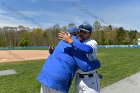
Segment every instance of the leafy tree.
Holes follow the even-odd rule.
[[[20,46],[28,46],[29,45],[29,41],[27,37],[22,37],[20,40]]]
[[[31,31],[31,36],[30,37],[31,41],[33,44],[33,46],[39,46],[43,45],[43,30],[39,28],[35,28],[37,29],[33,29],[32,33]]]
[[[58,24],[53,25],[53,26],[46,29],[36,28],[31,29],[28,27],[21,26],[21,25],[17,27],[13,27],[5,26],[1,28],[0,29],[0,47],[7,47],[24,46],[51,46],[55,45],[59,42],[58,33],[61,31],[66,31],[67,26],[60,27],[60,25]],[[98,43],[100,45],[112,45],[133,44],[137,44],[137,39],[140,38],[140,32],[139,32],[136,30],[126,30],[122,27],[116,28],[118,27],[113,27],[112,25],[106,26],[101,26],[100,22],[96,21],[95,21],[93,25],[94,30],[91,36],[91,38],[95,39]],[[75,23],[70,23],[69,26],[73,26],[74,24]]]
[[[99,31],[101,27],[101,25],[99,21],[95,21],[93,25],[94,31]]]
[[[117,44],[123,44],[123,42],[122,42],[124,39],[125,29],[124,31],[123,27],[120,27],[117,31],[116,35],[117,33],[117,42],[116,40]]]
[[[123,34],[124,38],[122,41],[123,44],[126,45],[130,44],[129,32],[127,32],[129,31],[125,32],[124,36]]]

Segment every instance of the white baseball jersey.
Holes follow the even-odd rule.
[[[91,61],[92,61],[96,59],[97,48],[97,44],[98,45],[96,41],[91,39],[88,39],[86,40],[82,43],[89,45],[93,48],[93,53],[91,54],[86,54],[90,62]],[[83,72],[83,71],[79,69],[78,68],[77,73],[82,74],[86,74],[91,73],[97,71],[95,70],[87,72]]]
[[[76,78],[75,85],[74,93],[100,93],[100,89],[99,78],[96,72],[96,70],[89,71],[87,72],[83,72],[82,70],[78,69],[77,72],[78,74],[76,74]],[[91,46],[93,49],[93,53],[91,54],[87,54],[87,56],[90,62],[91,61],[92,61],[96,59],[97,46],[97,42],[94,40],[89,39],[83,42],[84,43]],[[79,74],[90,74],[92,73],[94,75],[91,77],[87,76],[89,75],[84,75],[84,77],[82,78],[79,77]]]

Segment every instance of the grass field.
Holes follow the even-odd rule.
[[[98,60],[99,58],[102,63],[102,67],[97,71],[100,73],[105,77],[103,78],[105,79],[101,80],[101,87],[104,87],[109,85],[115,82],[139,71],[140,71],[140,64],[139,60],[140,54],[140,49],[131,49],[121,48],[115,49],[111,48],[113,49],[99,49],[98,54]],[[18,62],[8,63],[0,63],[0,70],[9,69],[15,69],[17,73],[16,75],[2,76],[0,76],[0,93],[39,93],[40,85],[36,80],[36,76],[37,76],[44,62],[44,60],[37,60],[35,61]],[[72,86],[69,93],[73,93],[74,86],[73,84]],[[72,83],[74,84],[74,82]]]

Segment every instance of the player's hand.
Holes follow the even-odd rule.
[[[72,43],[73,41],[71,38],[70,34],[67,34],[67,33],[60,31],[62,32],[58,33],[58,35],[59,39],[63,40],[68,43]]]
[[[52,46],[50,46],[49,49],[48,49],[50,54],[52,54],[54,50],[54,47]]]

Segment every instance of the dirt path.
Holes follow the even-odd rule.
[[[49,54],[48,50],[0,50],[0,62],[5,62],[20,61],[29,60],[42,59],[46,59],[47,58]]]

